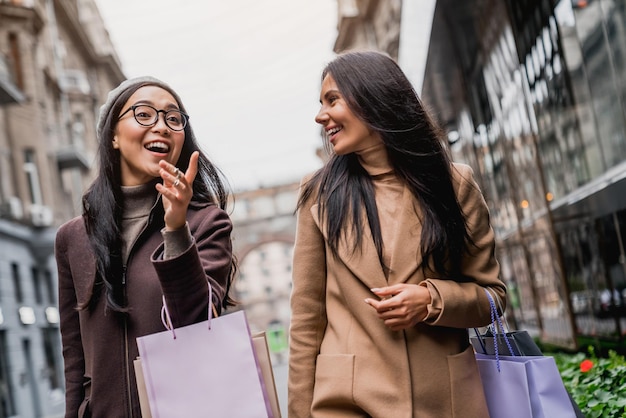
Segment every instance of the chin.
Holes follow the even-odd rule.
[[[333,146],[333,153],[336,155],[345,155],[349,153],[350,152],[346,152],[346,150],[340,147],[337,147]]]

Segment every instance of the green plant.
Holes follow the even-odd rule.
[[[553,354],[565,386],[574,400],[579,406],[586,418],[603,418],[626,417],[626,359],[614,351],[610,350],[607,357],[603,358],[596,356],[594,348],[590,346],[588,350],[589,355],[582,353],[571,354],[563,353]]]

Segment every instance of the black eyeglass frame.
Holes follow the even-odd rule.
[[[150,127],[156,125],[158,122],[159,117],[159,113],[164,113],[164,121],[168,128],[178,132],[183,131],[187,124],[189,120],[189,115],[177,109],[163,110],[164,109],[159,110],[152,106],[147,104],[134,104],[136,105],[131,105],[128,109],[121,113],[117,120],[119,120],[127,113],[132,110],[135,121],[142,126]],[[156,112],[156,117],[153,123],[147,124],[141,122],[136,118],[135,109],[139,107],[148,107],[152,109]],[[167,116],[171,112],[176,112],[180,114],[183,119],[182,128],[178,129],[174,128],[168,123]]]

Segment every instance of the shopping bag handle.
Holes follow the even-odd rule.
[[[485,288],[485,292],[489,301],[490,305],[491,324],[494,330],[493,334],[494,352],[496,360],[496,364],[498,372],[500,372],[500,358],[497,341],[498,327],[502,331],[502,335],[508,349],[512,356],[515,356],[515,353],[511,345],[505,329],[500,316],[498,313],[495,303],[492,296],[490,292]],[[475,333],[476,333],[484,353],[486,353],[486,349],[481,339],[480,333],[477,328],[474,328]]]
[[[502,319],[504,326],[503,332],[505,333],[509,331],[510,329],[506,316],[504,316],[504,310],[499,296],[495,290],[490,287],[485,288],[486,292],[487,291],[495,297],[495,302],[497,302],[497,307],[501,310],[498,312],[501,312],[500,318]]]
[[[163,294],[162,299],[161,316],[161,320],[166,329],[172,332],[173,339],[176,339],[175,329],[172,323],[165,297]],[[218,313],[212,301],[212,287],[210,283],[208,283],[209,292],[208,293],[209,299],[208,316],[208,320],[207,322],[209,331],[211,328],[211,321],[213,317],[219,317]]]

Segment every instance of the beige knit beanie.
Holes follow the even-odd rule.
[[[100,108],[96,127],[98,138],[101,139],[105,122],[108,114],[111,110],[118,97],[125,91],[134,86],[141,85],[155,85],[163,88],[170,92],[174,97],[184,113],[185,110],[180,98],[176,92],[166,83],[158,79],[151,76],[140,76],[123,81],[121,84],[109,92],[105,103]]]

